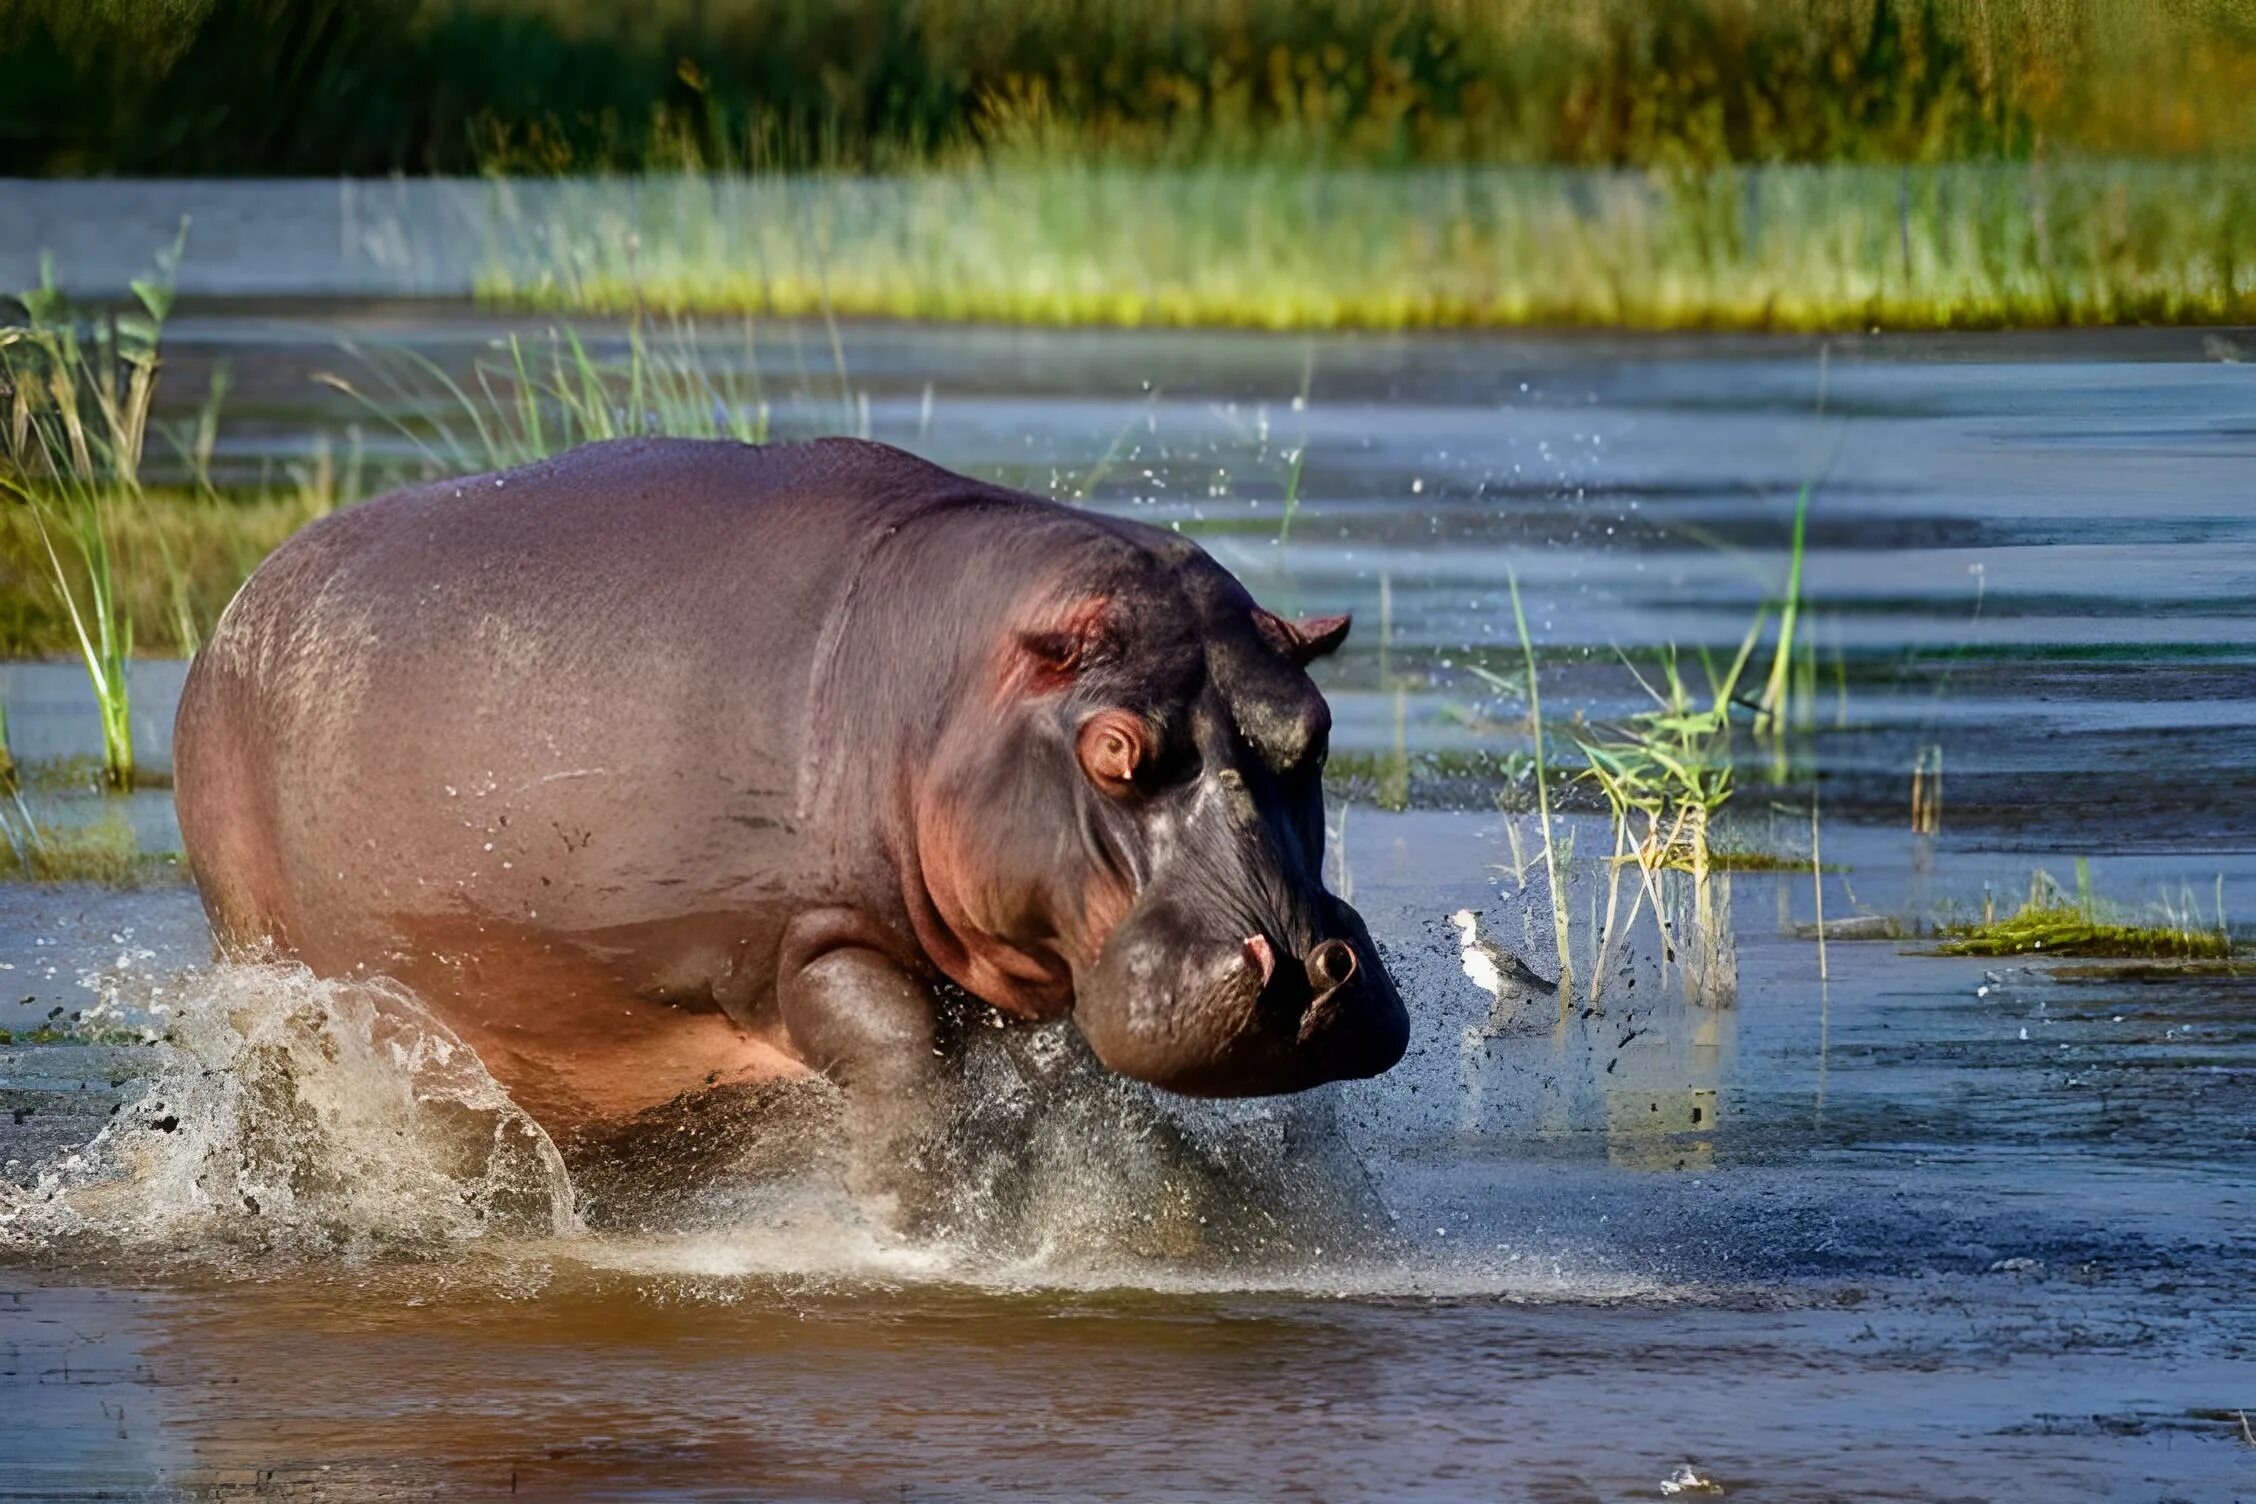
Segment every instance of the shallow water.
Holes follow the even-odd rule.
[[[1527,1021],[1466,1045],[1489,1002],[1460,975],[1446,913],[1463,905],[1549,972],[1548,934],[1494,801],[1521,712],[1461,669],[1512,666],[1507,564],[1525,591],[1554,718],[1636,708],[1612,649],[1735,647],[1759,600],[1780,590],[1794,491],[1814,478],[1807,588],[1820,691],[1778,789],[1748,759],[1735,840],[1806,862],[1811,774],[1821,789],[1825,912],[1923,923],[2018,901],[2036,866],[2121,901],[2241,905],[2256,870],[2256,384],[2229,333],[1804,343],[1290,339],[847,328],[844,363],[873,432],[968,469],[1188,527],[1280,608],[1356,608],[1357,636],[1326,677],[1341,719],[1343,879],[1389,953],[1418,1023],[1411,1058],[1390,1077],[1278,1105],[1170,1106],[983,1038],[948,1232],[906,1246],[874,1229],[827,1176],[819,1099],[750,1125],[795,1151],[660,1188],[635,1177],[569,1184],[413,1010],[274,972],[211,971],[192,894],[0,885],[0,1022],[24,1036],[58,1006],[125,1036],[0,1048],[0,1155],[22,1192],[5,1210],[0,1496],[705,1498],[1651,1498],[1680,1464],[1763,1499],[2225,1499],[2256,1491],[2256,1457],[2232,1416],[2256,1401],[2256,985],[2243,971],[1934,957],[1924,941],[1831,943],[1820,980],[1809,870],[1733,878],[1739,1005],[1698,1010],[1657,974],[1649,927],[1599,1017]],[[182,320],[178,388],[221,351],[237,376],[236,472],[303,453],[309,423],[343,413],[305,381],[346,333],[398,337],[460,363],[504,326],[425,309],[276,320],[240,309]],[[74,668],[0,667],[19,752],[48,758],[96,746]],[[804,432],[844,423],[825,333],[769,336],[779,426]],[[1923,745],[1944,748],[1943,833],[1908,832],[1910,766]],[[149,666],[139,735],[155,767],[176,670]],[[150,850],[173,839],[164,794],[143,793],[128,815]],[[1283,451],[1306,440],[1307,480],[1283,545]],[[1399,746],[1407,812],[1373,807]],[[99,805],[46,787],[33,796],[68,819]],[[1578,815],[1582,867],[1609,838]]]

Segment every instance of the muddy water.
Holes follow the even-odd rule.
[[[1395,964],[1418,1023],[1411,1057],[1389,1078],[1282,1103],[1195,1108],[1104,1083],[1062,1037],[978,1036],[944,1232],[904,1245],[838,1193],[819,1092],[700,1121],[695,1167],[560,1161],[412,1001],[267,970],[211,970],[192,894],[0,886],[0,1106],[8,1180],[0,1231],[0,1497],[609,1498],[1649,1498],[1682,1465],[1758,1499],[2230,1499],[2256,1492],[2256,1456],[2233,1417],[2256,1399],[2256,982],[2235,970],[1938,958],[1922,940],[1831,943],[1820,979],[1810,870],[1734,875],[1737,1006],[1693,1008],[1646,927],[1595,1015],[1488,1017],[1442,916],[1471,905],[1493,935],[1552,971],[1540,878],[1514,878],[1535,833],[1499,810],[1522,713],[1463,667],[1510,668],[1509,566],[1524,589],[1554,718],[1636,708],[1613,650],[1734,648],[1760,600],[1780,590],[1794,492],[1814,479],[1806,588],[1817,692],[1776,786],[1762,757],[1743,766],[1734,842],[1806,863],[1812,781],[1821,796],[1824,911],[1922,925],[2017,901],[2039,866],[2125,903],[2256,903],[2256,389],[2235,334],[1845,343],[1304,340],[846,329],[844,400],[824,330],[771,331],[760,348],[782,431],[862,427],[962,467],[1192,529],[1272,603],[1358,609],[1357,639],[1326,681],[1341,712],[1336,868]],[[228,358],[241,417],[222,460],[243,474],[304,456],[313,427],[350,420],[306,375],[336,362],[338,335],[402,337],[459,368],[502,327],[452,314],[376,312],[285,323],[246,310],[185,320],[176,373]],[[20,754],[89,752],[93,722],[67,666],[0,668]],[[173,839],[162,793],[113,807],[43,786],[32,797],[58,818],[126,819],[149,850]],[[1910,767],[1931,746],[1946,769],[1941,833],[1908,830]],[[1585,938],[1605,828],[1577,813],[1572,908]],[[20,1042],[57,1007],[104,1039]],[[1285,455],[1310,449],[1288,525]],[[177,678],[150,665],[142,702],[161,707]],[[140,727],[161,766],[163,714]]]

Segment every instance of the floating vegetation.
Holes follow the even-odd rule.
[[[2225,959],[2234,952],[2231,934],[2224,917],[2221,877],[2218,883],[2213,916],[2203,917],[2188,891],[2142,912],[2107,903],[2092,894],[2088,864],[2079,860],[2077,890],[2071,895],[2041,868],[2033,874],[2028,896],[2020,910],[2005,918],[1942,928],[1947,940],[1939,953],[1965,956],[2050,955],[2091,958],[2158,959]]]

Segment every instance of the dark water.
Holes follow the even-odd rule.
[[[56,1008],[174,1044],[52,1042],[0,1048],[0,1146],[21,1196],[1,1204],[0,1497],[605,1498],[1649,1499],[1684,1464],[1753,1499],[2223,1499],[2256,1496],[2256,1455],[2236,1419],[2256,1390],[2256,982],[2242,969],[1941,958],[1911,938],[1814,946],[1809,797],[1820,795],[1825,915],[1887,916],[1907,931],[2019,902],[2038,867],[2142,914],[2256,903],[2256,387],[2233,333],[1804,343],[1285,339],[848,328],[845,403],[824,330],[775,331],[762,346],[782,431],[863,426],[943,462],[1187,527],[1280,609],[1356,608],[1357,635],[1326,681],[1340,712],[1336,876],[1371,920],[1418,1020],[1411,1059],[1383,1081],[1229,1110],[1160,1103],[985,1047],[983,1135],[948,1236],[904,1246],[843,1201],[815,1156],[669,1191],[568,1183],[494,1092],[411,1013],[277,971],[211,971],[191,894],[0,886],[0,1021],[22,1037]],[[1781,592],[1795,492],[1814,481],[1805,590],[1816,691],[1781,772],[1747,750],[1728,840],[1788,864],[1732,879],[1737,1006],[1691,1007],[1646,924],[1600,1014],[1467,1036],[1490,1002],[1461,975],[1447,913],[1463,906],[1549,972],[1548,909],[1510,874],[1521,705],[1464,670],[1513,667],[1508,567],[1524,592],[1553,726],[1638,708],[1614,650],[1734,649],[1759,603]],[[338,333],[406,338],[463,364],[502,327],[452,314],[383,312],[290,323],[219,311],[182,322],[177,380],[224,352],[238,384],[228,464],[244,474],[306,452],[308,425],[345,416],[306,376],[337,361]],[[47,758],[96,745],[74,669],[0,667],[19,754]],[[161,793],[117,809],[43,788],[45,813],[130,820],[152,850],[172,839]],[[1570,908],[1586,947],[1608,832],[1576,813]],[[1909,831],[1910,768],[1938,746],[1946,777],[1940,834]],[[149,666],[140,732],[155,765],[174,671]],[[1286,542],[1284,454],[1310,449]]]

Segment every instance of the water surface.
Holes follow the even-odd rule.
[[[1350,649],[1322,672],[1338,713],[1334,867],[1389,954],[1417,1022],[1411,1057],[1391,1076],[1282,1103],[1196,1109],[1135,1094],[987,1042],[957,1225],[934,1242],[891,1240],[825,1179],[819,1100],[783,1114],[808,1151],[666,1190],[564,1182],[467,1066],[434,1060],[419,1024],[285,974],[215,970],[191,892],[0,886],[1,1157],[24,1194],[8,1211],[0,1492],[20,1497],[597,1498],[1651,1498],[1680,1465],[1762,1499],[2228,1499],[2256,1488],[2235,1412],[2256,1406],[2256,991],[2244,969],[1939,958],[1919,929],[2019,901],[2038,867],[2122,903],[2242,907],[2256,871],[2256,386],[2232,332],[1845,342],[1280,338],[846,327],[765,329],[758,351],[781,433],[860,428],[968,470],[1190,530],[1280,610],[1356,609]],[[1738,1005],[1690,1007],[1647,927],[1595,1015],[1529,1019],[1467,1044],[1490,1001],[1460,975],[1447,913],[1461,906],[1549,972],[1548,910],[1511,872],[1530,847],[1523,706],[1465,670],[1516,663],[1507,570],[1524,592],[1554,727],[1639,707],[1616,652],[1729,652],[1783,579],[1795,495],[1812,484],[1805,589],[1816,693],[1778,768],[1749,748],[1731,837],[1788,867],[1733,878]],[[222,357],[238,387],[223,464],[242,477],[305,457],[316,427],[360,421],[372,456],[407,464],[413,445],[307,379],[353,341],[401,340],[460,370],[513,324],[398,306],[279,319],[250,306],[183,318],[170,379],[188,396]],[[48,760],[99,745],[69,664],[0,668],[19,754]],[[1811,792],[1820,800],[1825,914],[1890,916],[1910,940],[1813,945]],[[1585,925],[1610,835],[1575,797],[1576,924]],[[1909,830],[1911,767],[1931,747],[1946,770],[1941,833]],[[140,673],[144,754],[160,768],[174,669]],[[116,1042],[26,1042],[56,1008],[121,1031]],[[122,811],[148,850],[176,840],[161,790]],[[39,786],[57,818],[105,818],[101,802]],[[1287,502],[1287,455],[1306,445],[1302,488]]]

